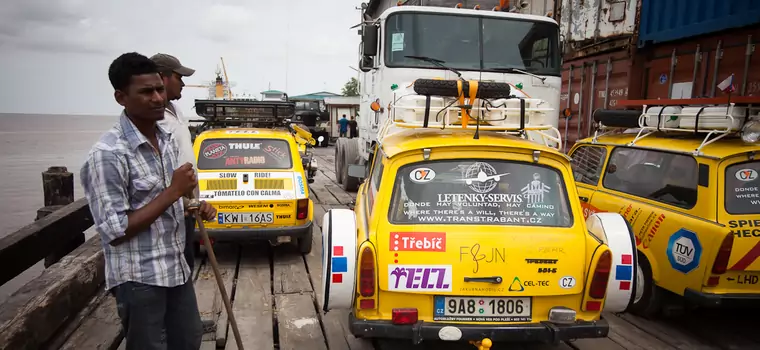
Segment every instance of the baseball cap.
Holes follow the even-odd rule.
[[[154,54],[150,59],[160,67],[158,68],[168,68],[172,70],[178,74],[182,76],[190,76],[194,74],[195,70],[187,67],[183,66],[177,58],[171,55],[162,53]]]

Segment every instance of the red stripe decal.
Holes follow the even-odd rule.
[[[746,255],[736,262],[734,266],[729,269],[731,270],[744,270],[752,264],[760,255],[760,242],[758,242]]]

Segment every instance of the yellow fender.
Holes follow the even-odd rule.
[[[478,348],[478,350],[489,350],[492,346],[492,342],[489,338],[485,338],[480,341],[472,341],[468,342]]]

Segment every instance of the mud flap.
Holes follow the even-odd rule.
[[[610,249],[612,253],[612,265],[610,273],[604,307],[604,311],[613,312],[625,312],[634,302],[638,260],[634,234],[628,222],[619,213],[594,213],[585,221],[590,232],[605,243]]]
[[[325,312],[334,309],[348,309],[353,306],[355,293],[356,277],[357,233],[355,215],[353,211],[346,209],[331,209],[324,215],[322,227],[323,231],[322,240],[323,251],[322,280],[322,307]]]

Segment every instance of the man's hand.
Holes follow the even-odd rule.
[[[199,214],[205,221],[210,221],[215,219],[217,214],[217,212],[216,208],[215,208],[205,201],[201,201],[200,203]]]
[[[183,196],[192,192],[197,185],[197,179],[191,163],[185,163],[173,172],[170,188],[179,197]]]

